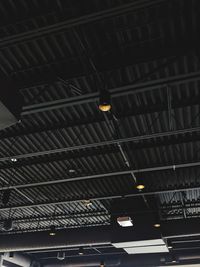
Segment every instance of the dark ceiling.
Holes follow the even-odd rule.
[[[85,1],[59,0],[17,0],[0,0],[0,72],[12,79],[18,87],[24,99],[23,109],[21,119],[17,124],[0,132],[0,198],[10,190],[11,194],[7,204],[0,203],[0,225],[8,218],[12,218],[14,225],[12,233],[45,230],[54,225],[58,228],[110,225],[112,211],[116,200],[129,198],[130,203],[138,203],[133,208],[132,213],[152,211],[159,215],[161,221],[200,216],[200,125],[200,91],[200,43],[198,38],[200,21],[198,13],[200,0],[146,0],[135,1],[89,0]],[[99,92],[103,89],[110,90],[112,99],[112,108],[110,112],[104,113],[98,109]],[[136,190],[136,184],[145,184],[145,189],[141,191]],[[84,200],[90,200],[92,205],[86,206]],[[5,232],[1,227],[1,234]]]

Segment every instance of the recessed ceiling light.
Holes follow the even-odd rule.
[[[154,226],[155,228],[159,228],[161,226],[160,223],[155,223]]]
[[[139,184],[135,187],[139,190],[142,190],[146,187],[142,184]]]
[[[14,158],[9,159],[13,162],[17,162],[17,160],[18,159]]]

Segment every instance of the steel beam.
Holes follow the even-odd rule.
[[[110,155],[110,154],[119,153],[119,149],[115,146],[110,146],[105,148],[103,147],[93,150],[88,150],[86,151],[82,150],[78,151],[75,153],[66,153],[54,154],[53,156],[49,157],[41,157],[43,158],[36,157],[32,159],[27,162],[21,161],[16,162],[14,165],[9,162],[0,167],[0,170],[2,170],[17,169],[23,167],[33,166],[36,164],[42,164],[60,162],[65,160],[72,159],[74,160],[83,158],[88,157]],[[132,149],[136,152],[141,150],[139,149],[158,148],[163,146],[167,147],[168,146],[180,144],[186,144],[190,142],[194,143],[200,141],[200,136],[199,131],[195,134],[178,135],[178,138],[176,137],[171,136],[170,138],[160,139],[156,139],[152,142],[148,142],[143,141],[143,142],[134,143],[133,146],[129,147],[124,147],[124,149],[127,153],[130,149]]]
[[[52,216],[52,214],[47,215],[35,216],[16,217],[12,217],[13,222],[22,223],[28,223],[37,222],[39,221],[44,222],[60,220],[72,220],[77,219],[94,217],[103,216],[107,216],[111,215],[106,211],[104,210],[101,210],[97,211],[80,213],[76,213],[72,214],[66,213],[67,214],[62,213],[56,214]],[[5,221],[2,219],[1,218],[0,223],[2,223]]]
[[[195,186],[197,187],[192,186],[194,187],[185,187],[173,188],[165,190],[151,191],[145,191],[139,192],[133,189],[133,193],[119,192],[118,194],[110,195],[101,195],[93,197],[89,197],[87,196],[83,199],[84,198],[73,199],[69,199],[57,201],[44,202],[40,203],[24,204],[20,205],[16,205],[4,207],[0,207],[0,211],[9,211],[10,209],[14,210],[19,209],[23,209],[41,207],[56,205],[63,205],[72,203],[76,203],[83,202],[84,200],[89,198],[92,201],[112,200],[114,199],[129,198],[145,196],[157,195],[162,194],[178,192],[187,191],[200,190],[200,186]],[[148,171],[152,171],[152,167],[145,170]],[[173,165],[169,168],[174,169],[174,165]],[[195,162],[193,166],[197,166],[197,162],[196,164]],[[198,166],[200,166],[200,162],[198,162]],[[163,170],[163,166],[159,169]]]
[[[62,179],[55,179],[51,181],[38,182],[26,184],[10,185],[0,187],[0,191],[6,190],[9,189],[24,189],[38,187],[43,186],[47,186],[61,184],[73,182],[77,182],[81,181],[99,179],[107,177],[107,179],[108,179],[114,176],[127,175],[131,175],[133,172],[134,174],[141,173],[145,173],[152,172],[169,170],[173,170],[183,168],[187,168],[196,167],[200,166],[200,162],[198,161],[199,162],[194,162],[188,163],[169,165],[152,167],[148,168],[135,169],[120,171],[104,173],[91,175],[77,177],[73,177],[69,178],[69,177]]]
[[[119,143],[120,144],[132,142],[136,142],[140,141],[147,140],[164,137],[178,135],[182,135],[182,134],[199,132],[200,131],[200,127],[197,127],[193,128],[187,128],[179,130],[170,131],[164,132],[160,132],[148,135],[132,136],[133,137],[122,138],[110,140],[99,142],[80,145],[55,149],[48,150],[44,151],[40,151],[17,155],[13,155],[11,156],[17,159],[17,160],[30,158],[47,155],[51,155],[59,153],[66,152],[75,151],[83,149],[94,148],[105,146],[107,146],[114,145]],[[10,161],[10,156],[8,157],[4,157],[0,158],[0,162]]]
[[[200,72],[195,72],[187,74],[174,76],[161,79],[147,82],[127,85],[112,89],[109,90],[113,98],[122,96],[130,94],[135,94],[161,89],[166,89],[166,84],[173,85],[181,84],[200,80]],[[94,92],[96,93],[92,93],[74,97],[66,98],[58,100],[37,104],[29,105],[24,107],[22,112],[22,116],[40,112],[68,107],[97,101],[99,98],[99,92]]]
[[[127,66],[144,62],[148,62],[154,60],[158,60],[162,59],[164,63],[159,65],[151,71],[140,78],[140,82],[143,80],[147,80],[147,76],[152,76],[152,74],[157,72],[162,69],[164,69],[171,64],[176,61],[181,57],[188,55],[192,51],[196,50],[194,44],[198,45],[199,42],[190,40],[189,46],[187,43],[189,42],[184,39],[175,44],[165,44],[161,49],[160,45],[156,47],[156,44],[152,49],[147,45],[141,49],[137,48],[137,50],[134,45],[128,47],[115,48],[113,47],[111,51],[104,51],[102,55],[100,52],[91,55],[95,64],[96,68],[99,72],[104,73],[107,71],[111,71]],[[12,73],[12,77],[19,88],[22,90],[32,87],[38,86],[42,86],[51,84],[60,83],[59,77],[62,77],[62,80],[68,80],[84,76],[89,76],[94,75],[94,72],[88,67],[89,63],[83,69],[83,66],[79,64],[80,58],[85,62],[87,62],[87,58],[83,52],[79,57],[79,61],[76,57],[76,59],[67,58],[67,60],[63,60],[62,62],[58,61],[56,65],[62,64],[62,69],[54,70],[52,73],[52,64],[50,63],[45,66],[40,66],[41,72],[39,75],[34,69],[37,69],[37,66],[30,68],[32,69],[26,68],[16,71]],[[22,72],[27,74],[22,80],[20,73]],[[135,83],[139,82],[137,79]],[[184,42],[184,46],[182,45]]]
[[[20,130],[19,132],[13,131],[15,132],[8,133],[0,132],[0,140],[5,140],[3,139],[18,137],[22,137],[26,135],[39,133],[47,131],[51,131],[52,132],[63,129],[67,129],[73,127],[87,125],[95,123],[100,123],[105,121],[104,117],[101,112],[92,117],[88,118],[89,117],[83,117],[79,120],[67,121],[63,121],[58,123],[50,124],[43,126]],[[135,107],[131,109],[126,109],[122,112],[115,111],[115,116],[120,120],[125,119],[123,118],[130,117],[140,115],[146,115],[151,113],[155,113],[165,111],[167,110],[167,103],[165,102],[162,103],[158,102],[160,103],[156,103],[149,105],[143,105],[140,107]],[[182,108],[189,106],[198,105],[199,103],[198,99],[200,96],[196,95],[195,97],[187,97],[187,96],[182,100],[176,101],[172,101],[172,103],[173,109]]]
[[[97,227],[104,226],[109,226],[110,224],[110,220],[107,219],[105,220],[95,222],[91,222],[87,224],[79,225],[75,223],[71,224],[70,224],[68,228],[63,228],[63,226],[57,226],[56,229],[57,231],[65,229],[76,228],[84,228],[84,227],[88,228],[99,226]],[[38,232],[45,231],[49,231],[49,226],[45,226],[47,227],[42,227],[36,228],[36,227],[16,229],[12,230],[12,234],[19,234],[17,233],[23,234],[37,231]],[[4,234],[4,232],[2,232],[1,231],[0,236],[3,236]]]
[[[16,162],[14,166],[9,163],[4,165],[0,167],[0,170],[17,169],[21,167],[33,166],[36,164],[42,164],[58,162],[63,161],[63,160],[74,159],[74,160],[79,159],[83,157],[91,157],[100,155],[102,156],[120,152],[119,151],[119,149],[115,146],[110,146],[105,148],[103,147],[99,147],[98,149],[92,150],[91,149],[86,151],[82,150],[78,151],[75,153],[66,153],[54,154],[53,156],[49,157],[41,157],[43,158],[36,157],[32,159],[27,162],[21,161]],[[199,132],[193,133],[195,134],[178,135],[178,137],[173,136],[163,139],[158,139],[158,138],[152,141],[154,142],[144,142],[146,141],[134,143],[131,149],[133,148],[134,150],[139,152],[140,149],[157,148],[164,146],[166,147],[170,145],[185,144],[189,143],[190,142],[194,143],[200,141],[200,130]],[[130,149],[124,146],[124,149],[127,153]]]
[[[139,1],[135,1],[131,3],[123,5],[119,5],[118,7],[113,8],[97,12],[91,14],[76,18],[67,20],[63,22],[58,23],[48,26],[15,35],[10,36],[4,38],[0,40],[0,48],[11,46],[14,44],[28,41],[32,39],[42,38],[46,35],[53,34],[60,32],[66,31],[68,29],[73,27],[82,25],[87,24],[92,22],[96,22],[103,19],[108,19],[114,16],[120,16],[127,13],[130,13],[139,9],[144,8],[145,8],[165,2],[167,0],[141,0]]]

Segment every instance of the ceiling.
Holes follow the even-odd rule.
[[[0,234],[5,234],[2,225],[6,219],[12,218],[14,225],[9,234],[46,230],[52,225],[59,229],[94,226],[110,225],[113,208],[117,200],[126,199],[131,203],[137,203],[132,209],[131,214],[153,211],[161,222],[177,219],[186,219],[200,217],[200,126],[199,88],[200,82],[200,44],[198,38],[200,23],[198,13],[200,2],[196,0],[169,0],[133,1],[89,0],[85,1],[43,0],[18,0],[0,0],[0,72],[14,81],[23,97],[23,108],[19,122],[15,125],[0,131],[0,199],[9,191],[10,196],[7,204],[0,203]],[[110,112],[101,112],[98,108],[99,93],[105,89],[110,92],[112,100],[112,108]],[[140,191],[136,189],[136,184],[145,184],[145,189]],[[86,205],[85,200],[90,200],[91,205]]]

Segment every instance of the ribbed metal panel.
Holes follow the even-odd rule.
[[[106,88],[111,89],[127,85],[157,80],[199,71],[199,55],[192,49],[181,54],[132,62],[118,62],[114,58],[112,68],[109,61],[102,67],[101,59],[116,51],[123,55],[130,47],[134,50],[164,46],[170,41],[177,42],[179,36],[185,36],[191,28],[197,34],[198,19],[195,10],[198,5],[198,1],[168,1],[134,11],[107,19],[103,19],[74,28],[65,28],[35,37],[17,40],[13,44],[11,39],[48,26],[53,26],[66,20],[115,7],[123,3],[119,1],[88,1],[88,10],[79,2],[72,5],[63,0],[57,1],[29,1],[21,0],[18,5],[14,0],[0,1],[0,15],[2,19],[0,26],[0,68],[3,73],[10,76],[16,82],[24,98],[24,106],[70,98],[97,92],[106,84]],[[40,151],[46,151],[96,143],[122,138],[142,136],[199,126],[200,122],[199,93],[199,81],[187,81],[180,84],[164,84],[159,89],[133,94],[132,92],[112,99],[112,113],[114,117],[108,116],[109,124],[98,108],[97,101],[89,102],[22,116],[21,122],[14,126],[0,132],[0,158],[17,156]],[[129,163],[129,168],[117,144],[107,145],[64,152],[20,159],[15,163],[10,160],[0,161],[0,187],[33,183],[127,170],[157,167],[199,161],[199,132],[178,135],[159,137],[131,142],[123,143],[121,147]],[[123,195],[135,192],[135,184],[131,175],[119,175],[90,180],[16,190],[12,190],[11,198],[7,208],[14,206],[68,200],[94,198],[98,196]],[[79,227],[83,225],[98,225],[110,223],[110,212],[113,200],[99,200],[92,203],[92,207],[86,208],[81,202],[32,208],[22,208],[5,211],[1,202],[0,211],[2,221],[10,216],[17,220],[29,217],[48,215],[48,220],[16,222],[14,231],[22,231],[47,229],[51,224],[54,211],[67,214],[90,212],[96,214],[83,219],[62,218],[53,222],[58,227]],[[139,173],[135,175],[138,181],[145,183],[145,191],[157,191],[199,186],[199,167]],[[199,207],[188,206],[199,202],[200,190],[190,190],[184,197],[184,204],[180,193],[160,193],[158,197],[162,219],[184,218],[183,205],[187,206],[187,217],[199,216]],[[170,94],[172,110],[169,116],[169,103],[168,94]],[[116,133],[114,120],[118,128],[118,136]],[[175,56],[172,63],[165,64]],[[122,1],[131,5],[132,1]],[[165,206],[172,208],[166,212]],[[100,216],[98,212],[108,212]],[[92,60],[96,69],[91,65]]]

